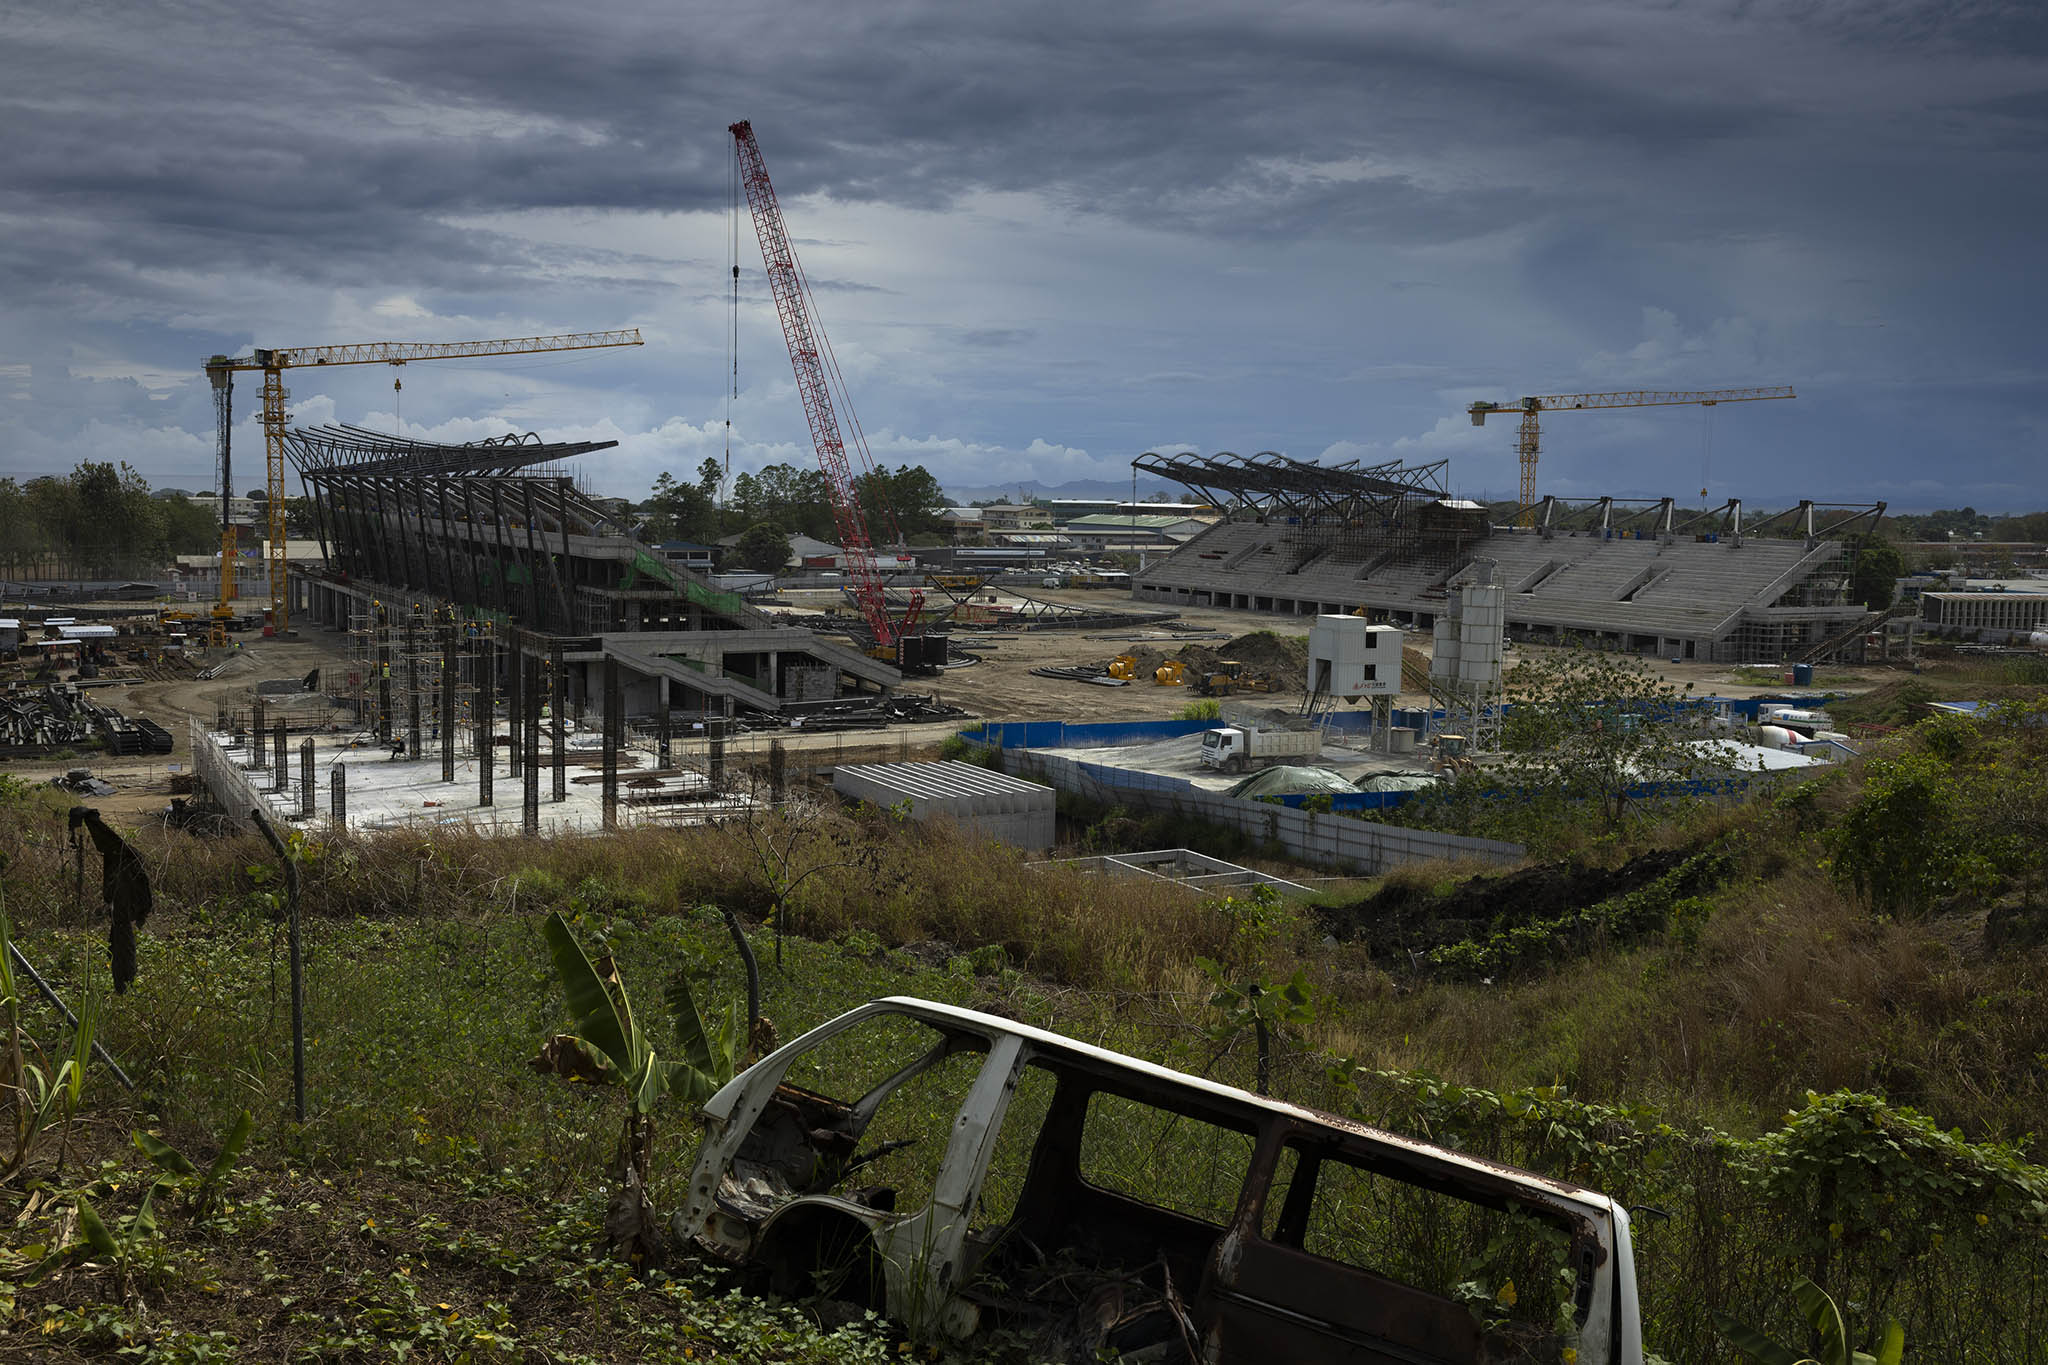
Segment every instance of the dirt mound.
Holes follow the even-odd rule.
[[[1270,676],[1279,692],[1301,691],[1306,674],[1307,648],[1305,640],[1279,636],[1269,631],[1258,631],[1237,638],[1217,647],[1194,644],[1183,646],[1179,655],[1192,674],[1218,673],[1226,660],[1241,663],[1247,671]]]
[[[1505,927],[1549,919],[1640,888],[1676,868],[1691,855],[1686,849],[1647,852],[1616,868],[1584,867],[1570,861],[1536,866],[1499,876],[1476,876],[1440,895],[1403,879],[1352,905],[1323,908],[1316,913],[1326,932],[1339,939],[1364,941],[1375,959],[1405,959],[1405,954],[1476,938]]]

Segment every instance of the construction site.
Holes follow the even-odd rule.
[[[1852,595],[1859,546],[1878,533],[1886,506],[1806,501],[1755,514],[1739,499],[1687,511],[1676,500],[1537,496],[1541,420],[1552,412],[1791,399],[1791,388],[1557,395],[1470,406],[1471,421],[1518,415],[1521,497],[1506,507],[1453,497],[1448,462],[1318,463],[1276,454],[1142,454],[1132,470],[1188,490],[1181,538],[1125,576],[1111,561],[1064,578],[1020,565],[963,571],[958,555],[920,568],[889,507],[862,505],[859,480],[876,469],[829,351],[750,125],[732,125],[736,190],[752,220],[826,490],[844,575],[735,590],[641,538],[633,516],[577,472],[616,442],[548,442],[529,432],[451,445],[341,424],[293,426],[284,381],[293,370],[638,347],[635,329],[463,342],[388,342],[256,350],[204,362],[215,404],[221,545],[207,605],[86,604],[0,622],[14,671],[0,715],[7,756],[59,765],[104,748],[118,788],[360,830],[420,822],[533,835],[723,819],[755,800],[744,772],[920,758],[969,725],[1109,723],[1127,730],[1024,745],[1054,781],[1049,755],[1234,801],[1399,795],[1468,770],[1497,747],[1514,651],[1568,645],[1629,653],[1702,693],[1738,699],[1769,688],[1737,667],[1762,665],[1805,687],[1816,663],[1855,663],[1889,651],[1896,613],[1867,611]],[[253,548],[235,517],[234,382],[258,376],[268,500]],[[284,520],[294,477],[311,516],[295,543]]]

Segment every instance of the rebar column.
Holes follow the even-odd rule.
[[[781,739],[775,739],[770,742],[769,761],[769,778],[771,802],[778,807],[783,803],[786,783],[787,761],[786,750]]]
[[[330,819],[335,828],[345,830],[347,821],[346,802],[346,765],[338,762],[330,771]]]
[[[274,790],[280,793],[289,793],[290,776],[287,747],[286,721],[281,717],[275,722],[274,733],[275,775]]]
[[[672,720],[666,697],[666,679],[657,682],[662,694],[662,700],[657,708],[657,732],[658,766],[664,770],[672,766]]]
[[[420,691],[421,679],[418,649],[418,617],[417,613],[407,618],[404,634],[404,650],[405,686],[407,697],[407,760],[417,759],[422,754],[422,712]]]
[[[541,708],[540,660],[536,654],[523,653],[519,660],[522,676],[521,695],[525,711],[521,734],[524,750],[522,757],[522,829],[526,835],[537,835],[539,831],[539,712]]]
[[[706,718],[706,732],[709,743],[709,781],[713,791],[725,790],[727,721],[723,718]]]
[[[377,609],[376,621],[377,657],[378,672],[377,683],[377,714],[375,731],[379,739],[388,742],[391,735],[391,653],[387,609],[380,605]]]
[[[487,635],[476,640],[475,660],[477,683],[476,721],[479,764],[479,807],[489,807],[493,805],[494,721],[495,642]]]
[[[252,717],[249,738],[252,771],[265,772],[267,762],[265,720],[265,702],[259,693],[252,702]]]
[[[507,646],[510,652],[507,664],[507,702],[510,749],[508,756],[508,773],[518,775],[523,755],[523,725],[525,714],[523,690],[525,678],[525,651],[520,632],[514,631],[509,634]]]
[[[617,659],[608,655],[603,662],[602,773],[603,828],[609,832],[617,827],[619,749],[623,735],[623,708],[621,684]]]
[[[557,642],[551,650],[552,800],[558,803],[566,801],[565,725],[566,685],[562,646]]]
[[[309,818],[315,813],[316,791],[314,772],[314,740],[310,736],[302,742],[300,749],[300,816]]]
[[[452,784],[455,780],[457,645],[456,627],[452,623],[444,628],[439,697],[440,737],[443,782]]]

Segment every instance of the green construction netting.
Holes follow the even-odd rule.
[[[643,551],[636,549],[620,581],[620,589],[632,589],[637,585],[640,576],[644,574],[658,583],[663,583],[670,587],[679,589],[683,586],[670,568]]]
[[[737,618],[743,611],[743,601],[739,594],[719,591],[693,581],[688,584],[686,594],[689,600],[704,608]]]

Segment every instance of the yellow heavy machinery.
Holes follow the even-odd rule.
[[[247,357],[212,356],[204,363],[215,397],[222,512],[220,591],[212,616],[211,644],[224,645],[228,622],[234,618],[236,531],[231,515],[233,493],[230,448],[232,379],[235,372],[262,372],[262,421],[265,433],[268,501],[268,562],[271,591],[271,623],[280,633],[288,624],[285,482],[285,429],[289,419],[282,371],[289,368],[367,364],[401,365],[418,360],[467,358],[642,345],[637,328],[611,331],[447,343],[388,342],[254,350]]]
[[[1202,696],[1227,697],[1241,693],[1272,693],[1277,689],[1271,676],[1247,669],[1240,660],[1219,661],[1216,671],[1197,676],[1194,685]]]
[[[1525,508],[1536,501],[1535,478],[1540,442],[1539,415],[1546,411],[1625,408],[1673,405],[1713,406],[1723,403],[1795,398],[1796,394],[1788,385],[1699,391],[1633,391],[1522,397],[1517,403],[1475,402],[1467,409],[1473,426],[1483,426],[1488,415],[1519,414],[1520,502]]]
[[[1154,681],[1158,686],[1180,686],[1185,685],[1186,664],[1178,658],[1168,658],[1154,672]]]
[[[1432,770],[1440,776],[1448,778],[1477,771],[1476,761],[1468,755],[1468,738],[1461,735],[1440,733],[1433,738]]]
[[[1108,675],[1112,678],[1128,681],[1133,680],[1136,674],[1137,659],[1128,653],[1113,658],[1107,666]]]

